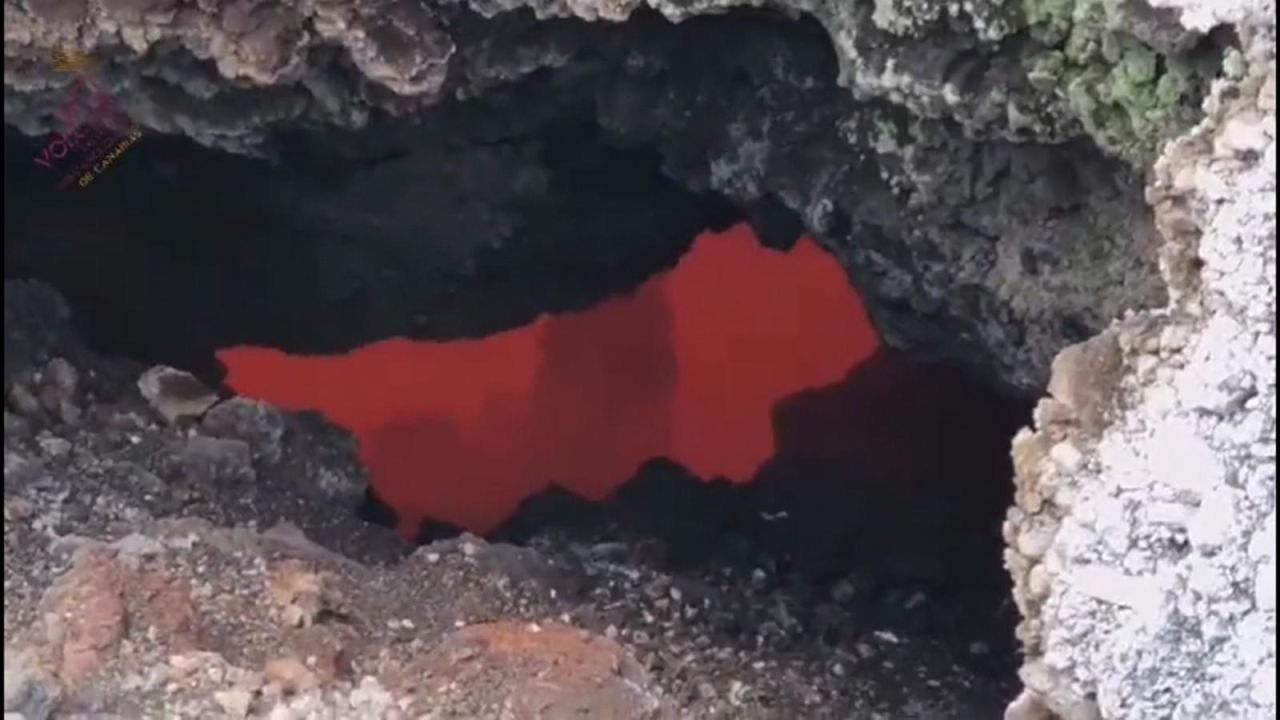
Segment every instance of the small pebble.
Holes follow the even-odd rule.
[[[892,644],[897,644],[901,641],[895,634],[889,631],[874,631],[873,636],[885,642]]]
[[[237,688],[229,690],[216,691],[213,696],[215,700],[223,709],[229,718],[244,718],[248,716],[253,697],[247,690]]]
[[[47,454],[53,457],[60,457],[67,454],[72,449],[72,444],[63,438],[46,436],[39,439],[38,443],[43,451]]]
[[[847,580],[840,580],[833,585],[831,589],[831,594],[832,600],[838,603],[845,603],[850,601],[856,596],[856,589],[854,585]]]

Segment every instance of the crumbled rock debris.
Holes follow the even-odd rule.
[[[799,581],[763,555],[744,563],[740,554],[674,570],[644,537],[608,523],[588,530],[540,529],[520,546],[465,535],[411,549],[390,531],[355,520],[354,509],[364,481],[349,439],[319,418],[295,416],[240,397],[220,402],[194,424],[163,422],[137,390],[140,365],[98,357],[78,343],[54,295],[35,283],[8,283],[5,294],[30,315],[6,314],[7,386],[5,441],[5,710],[27,717],[355,718],[534,717],[703,718],[775,717],[966,718],[995,716],[1016,690],[1010,659],[999,638],[948,624],[948,597],[923,588],[877,586],[872,579],[850,574],[824,586]],[[39,396],[53,362],[73,368],[81,380],[47,403],[22,404],[13,397]],[[70,421],[55,408],[75,406]]]

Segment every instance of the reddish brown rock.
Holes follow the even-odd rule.
[[[132,621],[154,629],[156,637],[163,639],[171,652],[183,652],[196,649],[200,639],[199,616],[185,583],[161,570],[143,574],[133,591],[138,593],[137,619],[131,617]],[[130,607],[135,608],[131,598]]]
[[[670,708],[652,687],[646,672],[621,646],[607,639],[561,623],[533,624],[498,622],[464,628],[447,637],[425,657],[419,668],[434,699],[453,712],[468,716],[502,716],[522,720],[587,717],[605,719],[672,718]]]
[[[317,686],[319,681],[315,673],[310,670],[304,663],[293,657],[280,657],[267,662],[263,671],[263,677],[269,683],[275,683],[284,694],[294,694],[312,689]]]
[[[114,553],[105,548],[90,546],[77,552],[72,568],[55,582],[42,598],[39,609],[45,647],[61,681],[69,688],[74,688],[92,677],[114,657],[125,630],[126,611],[123,593],[125,571],[118,563]]]

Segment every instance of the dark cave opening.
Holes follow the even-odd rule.
[[[633,292],[567,316],[544,316],[545,324],[462,343],[380,343],[342,356],[288,357],[274,351],[243,349],[220,356],[230,369],[228,382],[240,392],[290,409],[318,409],[359,437],[373,485],[355,510],[366,522],[397,528],[421,545],[457,537],[469,530],[494,540],[529,545],[554,535],[568,542],[625,544],[654,566],[685,573],[750,572],[763,563],[783,582],[823,594],[855,577],[860,588],[873,588],[858,597],[861,620],[960,645],[981,638],[989,653],[979,663],[998,678],[1011,671],[1014,654],[1008,583],[1000,562],[1002,516],[1011,502],[1012,475],[1007,447],[1029,408],[955,367],[916,359],[880,344],[855,295],[831,258],[805,240],[791,251],[809,249],[832,272],[812,274],[813,265],[787,266],[784,252],[759,249],[770,260],[757,275],[735,270],[734,254],[757,244],[744,227],[724,234],[726,252],[708,258],[700,250],[704,236],[668,276],[687,290],[666,295],[672,320],[708,313],[716,325],[730,327],[722,336],[687,330],[652,334],[644,313],[621,309],[666,288],[653,278]],[[733,337],[744,322],[757,326],[809,319],[812,333],[764,330],[748,353],[782,352],[783,357],[824,352],[846,367],[825,382],[794,380],[768,402],[769,449],[746,475],[690,472],[687,462],[717,432],[730,434],[731,457],[753,456],[746,425],[730,422],[759,409],[751,403],[733,403],[725,394],[751,395],[730,383],[709,388],[687,355]],[[795,317],[753,315],[752,295],[777,297],[787,284],[772,284],[768,275],[795,275],[791,303],[782,303]],[[692,446],[664,445],[673,414],[692,410],[699,430]],[[768,384],[776,378],[751,374],[754,360],[738,347],[720,373]],[[797,289],[829,282],[844,287],[853,312],[813,302],[831,298]],[[570,323],[552,344],[521,343],[520,332]],[[844,326],[863,329],[841,351],[839,341],[824,347]],[[522,390],[501,387],[533,366],[535,378]],[[697,307],[707,293],[688,293],[690,287],[723,296],[710,310]],[[755,373],[795,371],[787,364],[756,363]],[[921,612],[918,598],[946,598],[946,606]],[[663,398],[682,392],[704,405],[693,408]],[[705,260],[702,274],[689,273],[687,261]],[[823,643],[850,639],[824,634]],[[682,386],[680,370],[694,374]]]
[[[868,592],[859,595],[857,614],[864,621],[961,644],[980,638],[991,650],[980,662],[994,677],[1007,678],[1013,666],[1012,614],[1000,554],[999,525],[1011,497],[1008,440],[1027,414],[1024,402],[957,368],[881,347],[809,390],[788,393],[770,412],[776,450],[758,471],[734,481],[695,474],[666,458],[647,461],[621,485],[588,499],[553,487],[526,500],[487,536],[524,545],[550,534],[596,543],[623,537],[649,563],[686,572],[752,571],[764,563],[789,591],[824,594],[853,576]],[[190,224],[197,239],[189,246],[174,245],[164,225],[196,206],[182,182],[176,191],[123,165],[117,174],[140,181],[133,189],[102,192],[104,203],[56,215],[53,229],[22,212],[6,213],[27,242],[6,243],[6,254],[20,261],[7,272],[46,279],[68,296],[80,326],[97,349],[151,362],[165,362],[222,382],[222,369],[206,346],[259,341],[319,353],[361,342],[345,334],[337,346],[311,338],[293,340],[270,308],[249,325],[238,325],[257,307],[245,297],[231,314],[204,325],[213,307],[196,308],[180,299],[180,286],[194,282],[226,294],[241,287],[228,277],[265,277],[288,265],[254,253],[248,228],[264,216],[251,212],[217,228],[228,235],[229,247],[204,238],[208,228]],[[463,337],[486,337],[522,314],[583,306],[602,293],[643,292],[644,281],[675,263],[654,249],[610,258],[569,258],[574,248],[497,257],[484,247],[460,299],[434,310],[435,328],[466,327]],[[795,251],[799,223],[791,213],[765,201],[741,213],[757,223],[773,256]],[[723,226],[739,215],[721,200],[682,199],[661,221],[661,229]],[[395,525],[399,515],[371,489],[355,512],[371,523]],[[426,517],[414,539],[423,543],[458,536],[462,527]],[[154,205],[165,214],[140,225],[136,209],[141,188],[154,189],[167,201]],[[608,161],[657,174],[629,150]],[[153,141],[155,149],[174,150],[165,161],[204,152]],[[233,168],[216,187],[230,193],[245,170]],[[939,598],[930,613],[907,607],[924,594]],[[505,320],[470,312],[479,296]],[[606,219],[581,237],[598,238],[612,227]],[[593,277],[601,284],[564,288],[566,281]],[[826,321],[858,324],[843,312],[827,313]],[[748,294],[760,279],[747,277],[735,291]],[[628,179],[616,195],[624,198],[640,184]],[[513,292],[536,303],[512,309]],[[678,260],[692,237],[672,242]],[[608,405],[586,423],[608,422]],[[367,386],[331,377],[327,386]],[[423,443],[410,424],[409,446]],[[693,283],[716,288],[713,275]],[[839,644],[850,638],[824,636],[823,642]],[[810,304],[803,312],[816,316],[824,309]],[[295,409],[325,409],[302,401]],[[780,290],[755,287],[762,296]],[[432,336],[457,340],[441,330]]]
[[[361,158],[335,166],[315,160],[283,164],[213,152],[181,139],[149,136],[113,169],[113,181],[94,188],[92,198],[54,191],[23,159],[36,145],[6,126],[6,154],[13,176],[6,184],[5,277],[38,278],[56,286],[77,308],[78,328],[101,350],[188,368],[216,384],[223,368],[211,358],[217,349],[240,344],[264,344],[300,352],[337,352],[400,333],[439,338],[474,337],[522,323],[538,313],[582,307],[606,293],[633,285],[673,260],[701,228],[723,228],[741,215],[723,200],[682,191],[660,175],[654,152],[610,146],[594,127],[573,121],[552,123],[532,136],[492,150],[496,158],[475,157],[475,146],[429,149],[449,156],[449,163],[430,178],[413,177],[427,189],[448,188],[443,197],[393,203],[394,219],[377,207],[357,212],[334,228],[324,198],[329,191],[357,204],[403,187],[403,178],[370,179]],[[468,198],[484,194],[489,173],[543,173],[495,204],[467,207]],[[472,183],[450,175],[461,166],[479,168]],[[570,137],[577,139],[571,153],[561,147]],[[413,227],[419,214],[427,225]]]
[[[778,447],[780,434],[771,424],[773,408],[798,392],[830,384],[876,353],[879,341],[860,300],[836,260],[805,238],[785,252],[763,248],[745,225],[725,232],[701,234],[674,268],[579,312],[544,315],[531,324],[479,339],[456,342],[387,340],[338,356],[289,356],[264,348],[232,348],[219,353],[232,388],[286,408],[321,410],[359,437],[376,486],[405,518],[404,534],[412,535],[419,516],[453,523],[482,534],[494,529],[527,496],[554,482],[590,500],[601,500],[651,457],[671,457],[700,476],[746,482]]]
[[[88,194],[56,193],[28,161],[39,145],[6,126],[6,278],[42,278],[68,297],[80,330],[97,350],[187,369],[230,394],[217,350],[256,345],[309,356],[345,353],[394,337],[445,342],[482,339],[526,326],[547,314],[567,316],[633,292],[679,264],[700,233],[747,222],[766,248],[789,253],[807,231],[859,286],[888,343],[830,377],[771,396],[766,415],[774,444],[758,468],[730,480],[655,454],[587,497],[553,486],[527,496],[484,534],[530,547],[553,538],[592,548],[625,545],[630,560],[695,575],[732,574],[804,598],[806,640],[845,649],[861,635],[820,618],[828,598],[856,585],[856,599],[839,605],[861,632],[873,626],[942,639],[1000,683],[1011,680],[1017,657],[999,527],[1012,496],[1008,441],[1028,417],[1029,360],[1048,361],[1044,348],[1087,337],[1111,311],[1078,301],[1088,293],[1059,281],[1072,261],[1108,255],[1084,244],[1104,230],[1124,236],[1138,183],[1083,139],[1057,144],[974,141],[946,122],[921,123],[920,155],[940,169],[936,187],[902,194],[903,158],[871,151],[881,135],[916,129],[902,109],[876,100],[858,101],[835,83],[835,61],[826,35],[817,26],[746,13],[671,26],[646,14],[618,29],[555,21],[540,27],[536,42],[574,37],[566,64],[408,114],[378,113],[360,130],[305,126],[271,131],[263,157],[238,156],[156,133],[145,136]],[[970,276],[952,286],[928,284],[954,267],[980,274],[1009,262],[1035,286],[1016,299],[1060,293],[1061,303],[1035,316]],[[371,525],[403,525],[403,515],[371,488],[355,512]],[[1107,302],[1138,305],[1149,296],[1140,274],[1124,266]],[[782,147],[762,165],[707,169],[733,147]],[[415,526],[418,543],[457,537],[460,524],[429,516]],[[503,15],[513,43],[528,41],[526,22]],[[577,432],[612,421],[605,403],[605,412],[584,415]],[[408,422],[400,444],[423,445],[421,429]],[[776,68],[743,48],[757,45],[777,54]],[[987,648],[978,658],[965,655],[974,642]],[[753,115],[789,119],[753,125]],[[743,174],[742,184],[714,175]]]

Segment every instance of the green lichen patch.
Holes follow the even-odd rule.
[[[1029,82],[1038,89],[1060,93],[1088,133],[1103,149],[1135,165],[1144,166],[1152,162],[1162,142],[1195,123],[1203,93],[1214,70],[1183,53],[1155,46],[1143,39],[1170,35],[1167,28],[1155,26],[1170,20],[1150,13],[1141,16],[1134,11],[1136,0],[1022,0],[1029,36],[1047,49],[1031,55],[1026,63]]]

